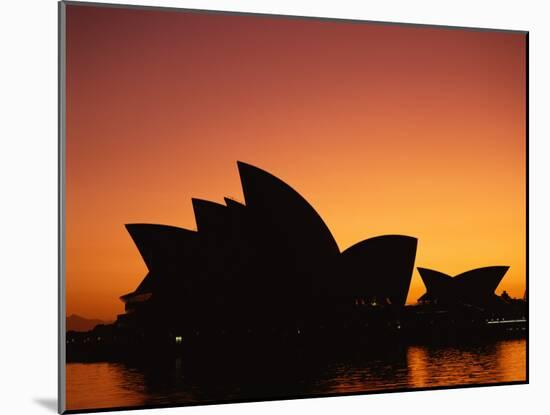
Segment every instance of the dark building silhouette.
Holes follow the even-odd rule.
[[[66,340],[68,361],[94,361],[98,359],[137,360],[156,365],[156,358],[189,352],[204,363],[223,353],[222,361],[234,359],[242,362],[254,355],[253,361],[264,363],[278,357],[284,361],[286,355],[297,359],[297,350],[315,353],[349,352],[352,345],[377,349],[409,341],[446,342],[455,339],[489,336],[523,336],[526,332],[527,305],[525,301],[495,294],[495,290],[508,269],[505,265],[475,269],[453,277],[434,270],[418,268],[427,290],[417,305],[405,307],[416,256],[417,238],[400,235],[383,235],[364,240],[341,252],[329,229],[317,212],[300,194],[278,178],[254,166],[237,162],[244,195],[244,204],[226,197],[223,204],[192,198],[197,231],[156,224],[126,224],[127,229],[147,267],[147,273],[135,290],[120,297],[125,305],[125,311],[114,324],[101,324],[87,332],[68,331]]]
[[[193,231],[170,226],[149,224],[130,224],[126,226],[148,269],[147,275],[134,291],[121,297],[127,311],[117,319],[117,326],[134,328],[147,334],[223,332],[227,330],[253,330],[261,328],[299,329],[318,322],[322,318],[362,306],[394,309],[404,307],[414,267],[417,239],[409,236],[388,235],[367,239],[341,252],[330,230],[316,211],[301,195],[281,180],[267,172],[246,163],[237,162],[245,200],[243,204],[226,197],[225,205],[198,199],[192,201],[198,231]]]
[[[427,303],[447,305],[458,304],[469,304],[482,307],[494,305],[497,298],[495,291],[504,276],[509,268],[508,266],[492,266],[470,270],[453,277],[446,274],[433,270],[419,267],[418,270],[427,290],[425,294],[420,297],[418,301],[422,303]]]
[[[341,289],[345,290],[347,296],[358,296],[362,300],[372,304],[389,304],[404,305],[407,297],[411,278],[411,271],[414,267],[417,240],[415,238],[397,235],[387,235],[368,239],[356,244],[342,252],[342,268]]]

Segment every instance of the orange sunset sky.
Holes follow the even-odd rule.
[[[419,237],[416,265],[436,269],[452,275],[477,267],[506,264],[511,267],[496,292],[507,290],[512,296],[523,297],[526,284],[526,35],[519,33],[256,16],[129,9],[67,5],[66,257],[67,313],[112,321],[124,308],[118,297],[135,289],[147,270],[123,224],[144,221],[195,229],[191,200],[192,196],[222,202],[225,195],[243,201],[236,161],[243,160],[275,174],[300,192],[322,216],[342,250],[363,239],[382,234],[404,234]],[[415,270],[407,302],[412,303],[424,292],[423,283]]]

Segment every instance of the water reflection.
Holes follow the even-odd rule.
[[[507,340],[490,343],[463,345],[398,347],[392,350],[360,350],[329,353],[314,353],[310,350],[293,351],[291,355],[250,354],[244,357],[213,354],[204,359],[193,357],[162,360],[146,366],[139,363],[72,363],[67,365],[67,409],[76,409],[156,405],[232,400],[264,399],[427,387],[523,381],[526,377],[526,340]]]

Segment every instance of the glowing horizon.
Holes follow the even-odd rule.
[[[134,290],[147,270],[123,224],[143,221],[195,229],[191,198],[202,198],[222,203],[225,195],[243,201],[236,161],[241,160],[270,172],[292,186],[316,209],[331,231],[341,251],[364,239],[383,234],[403,234],[419,238],[415,267],[432,268],[451,275],[493,264],[511,266],[497,290],[522,298],[526,285],[526,111],[525,34],[516,33],[256,16],[108,8],[67,5],[67,80],[66,201],[67,314],[113,321],[124,308],[118,297]],[[415,268],[407,303],[414,302],[426,291]]]

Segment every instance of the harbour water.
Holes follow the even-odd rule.
[[[138,361],[121,363],[117,362],[67,363],[67,410],[116,407],[176,405],[230,401],[306,397],[386,390],[408,390],[419,388],[526,381],[526,339],[509,339],[456,345],[410,345],[383,350],[359,349],[347,352],[320,353],[305,349],[291,356],[262,355],[237,357],[214,355],[197,360],[196,356],[169,358],[154,364],[142,365]]]

